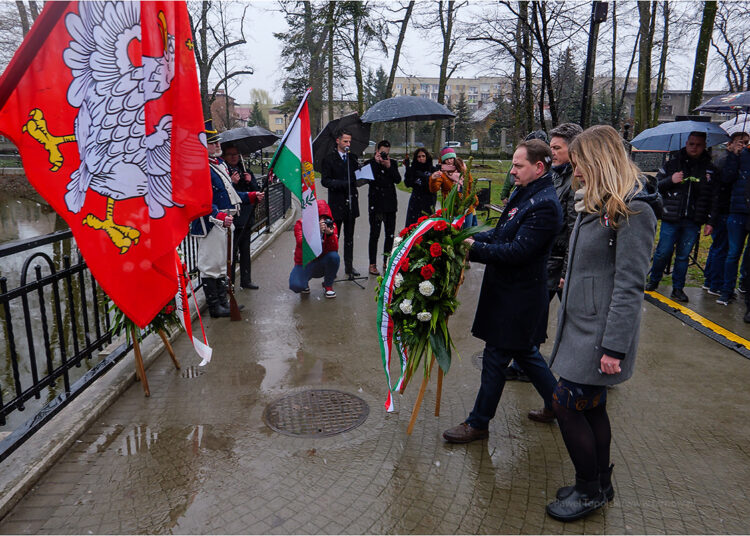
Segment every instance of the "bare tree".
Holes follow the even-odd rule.
[[[718,56],[718,62],[723,69],[729,91],[736,92],[750,90],[750,11],[746,2],[722,2],[719,6],[716,14],[714,35],[711,43]]]
[[[709,0],[704,3],[701,27],[696,47],[695,58],[689,105],[689,110],[692,110],[701,104],[702,99],[709,48],[713,31],[717,8],[717,2]]]
[[[201,98],[204,116],[208,117],[213,103],[219,90],[222,86],[227,87],[226,83],[237,76],[254,74],[252,68],[245,68],[233,69],[231,65],[232,58],[226,54],[232,49],[245,44],[244,29],[244,22],[248,6],[246,5],[239,20],[228,15],[227,10],[231,8],[233,4],[229,2],[214,2],[206,0],[201,2],[188,2],[188,11],[193,37],[194,49],[198,71]],[[222,20],[228,21],[235,20],[239,29],[239,37],[228,27],[228,23],[221,24]],[[211,80],[216,80],[212,88],[210,85]]]
[[[661,52],[658,70],[656,80],[656,89],[653,107],[652,117],[649,126],[653,127],[657,125],[660,112],[666,79],[667,55],[669,44],[670,10],[669,1],[665,0],[662,4],[663,22],[663,30],[661,44]]]
[[[657,4],[654,0],[651,6],[648,1],[638,1],[639,21],[639,55],[638,82],[635,101],[635,120],[634,131],[638,133],[649,126],[650,121],[651,99],[651,57],[653,46],[653,34],[655,27],[655,23]]]
[[[400,58],[401,49],[405,38],[408,26],[413,10],[415,4],[415,0],[411,0],[406,7],[402,7],[396,11],[404,10],[404,17],[398,22],[390,20],[391,24],[398,24],[399,31],[397,40],[394,49],[390,72],[388,79],[387,94],[389,97],[392,95],[394,82]]]

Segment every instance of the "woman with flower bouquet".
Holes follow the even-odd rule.
[[[538,139],[519,143],[513,157],[511,171],[515,177],[517,187],[493,230],[480,233],[465,242],[469,247],[469,259],[486,265],[472,332],[474,336],[485,341],[481,383],[474,407],[466,421],[444,432],[444,440],[454,443],[464,443],[487,438],[489,422],[494,416],[506,381],[504,371],[511,360],[515,359],[529,377],[547,406],[551,406],[551,397],[556,381],[537,347],[544,339],[546,327],[543,323],[548,305],[546,264],[551,245],[562,226],[562,212],[550,173],[551,157],[550,147]]]

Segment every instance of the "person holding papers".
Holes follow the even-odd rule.
[[[369,186],[368,207],[370,228],[369,241],[369,274],[374,275],[379,275],[377,264],[377,247],[382,223],[385,230],[383,257],[384,270],[387,257],[391,250],[393,245],[395,231],[397,207],[397,201],[395,185],[401,182],[401,176],[398,170],[398,163],[389,157],[391,146],[390,141],[382,140],[377,144],[374,157],[366,162],[359,174],[360,178],[368,178],[366,171],[370,168],[372,176]]]

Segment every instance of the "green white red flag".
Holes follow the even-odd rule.
[[[269,168],[300,202],[302,209],[303,245],[302,243],[303,266],[322,254],[322,247],[316,198],[315,179],[313,167],[312,142],[307,99],[312,90],[308,89],[303,97],[301,102],[274,155]]]

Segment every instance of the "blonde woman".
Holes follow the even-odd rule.
[[[628,158],[618,134],[612,127],[600,125],[589,128],[573,140],[570,150],[578,216],[570,240],[568,263],[555,343],[551,358],[551,369],[561,376],[553,392],[553,408],[566,446],[576,471],[575,485],[559,488],[556,499],[546,507],[549,515],[564,522],[578,519],[599,508],[615,496],[611,481],[610,449],[611,431],[606,408],[606,386],[620,383],[630,378],[634,369],[645,280],[649,265],[661,199],[658,193],[649,191],[637,168]]]

